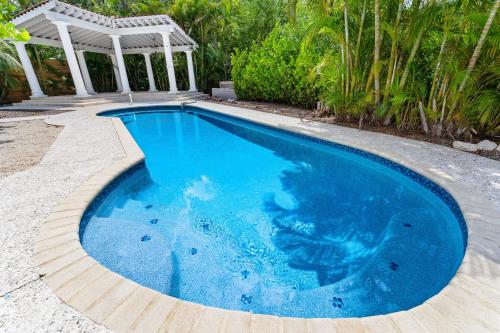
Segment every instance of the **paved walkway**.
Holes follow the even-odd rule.
[[[83,108],[78,111],[51,116],[46,121],[65,127],[41,163],[35,167],[0,180],[0,263],[0,332],[35,332],[54,331],[69,332],[82,331],[89,332],[106,331],[101,327],[61,302],[39,278],[31,258],[33,251],[33,241],[41,223],[55,206],[90,177],[124,157],[124,152],[110,119],[98,118],[92,115],[97,111],[128,106],[127,104],[112,104]],[[500,212],[493,211],[492,207],[500,207],[500,162],[465,153],[441,146],[374,133],[319,123],[301,123],[299,119],[221,106],[217,106],[218,109],[237,113],[250,119],[270,122],[297,130],[307,134],[320,134],[342,143],[373,147],[377,150],[409,160],[431,173],[442,176],[462,186],[464,196],[473,195],[479,207],[489,212],[493,216],[500,216]],[[490,299],[495,309],[499,308],[500,293],[490,288],[490,294],[477,296],[480,302]],[[433,327],[433,318],[427,318],[429,332],[440,327],[437,321]],[[497,283],[500,278],[500,273],[494,270],[490,272]],[[212,107],[208,102],[198,102],[202,106]],[[480,192],[488,199],[475,195]]]
[[[51,116],[48,123],[65,126],[49,151],[38,166],[10,176],[0,180],[0,254],[0,328],[0,332],[91,332],[104,330],[102,328],[61,302],[39,278],[31,258],[33,251],[33,240],[42,221],[57,204],[89,177],[122,157],[123,153],[110,119],[95,118],[85,111],[79,111]]]

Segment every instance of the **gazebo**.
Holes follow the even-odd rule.
[[[18,28],[24,28],[32,35],[28,43],[63,48],[75,87],[77,97],[85,97],[95,94],[84,56],[84,52],[92,52],[106,54],[111,58],[117,83],[118,91],[125,94],[131,93],[123,55],[128,54],[143,54],[145,59],[150,91],[157,91],[150,57],[152,53],[164,51],[170,92],[177,93],[177,89],[172,52],[182,52],[186,53],[189,78],[189,91],[197,91],[192,57],[192,53],[197,47],[197,43],[186,34],[168,15],[158,15],[118,18],[108,17],[56,0],[47,0],[17,15],[12,21]],[[25,43],[17,42],[15,45],[31,90],[31,98],[46,97],[41,88],[25,48]]]

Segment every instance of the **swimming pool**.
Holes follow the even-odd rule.
[[[105,115],[119,116],[146,155],[145,164],[140,164],[119,177],[94,200],[82,219],[80,235],[84,249],[106,267],[145,286],[184,300],[222,308],[294,317],[349,317],[382,314],[408,309],[422,303],[445,287],[460,265],[466,244],[466,229],[461,212],[451,196],[431,181],[395,163],[356,149],[271,128],[197,108],[155,108],[115,111]]]

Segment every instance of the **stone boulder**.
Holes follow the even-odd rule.
[[[497,148],[497,144],[491,141],[487,140],[484,140],[476,144],[478,150],[483,151],[492,151],[496,149]]]
[[[469,152],[477,152],[478,148],[477,148],[476,144],[467,143],[467,142],[458,141],[454,141],[453,144],[453,148],[464,151]]]

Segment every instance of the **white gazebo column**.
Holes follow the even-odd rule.
[[[64,50],[76,90],[76,95],[80,97],[88,97],[89,95],[87,92],[79,66],[73,47],[67,26],[70,24],[68,22],[60,21],[52,21],[52,23],[56,25]]]
[[[94,94],[96,93],[93,88],[93,87],[84,56],[84,50],[78,50],[77,49],[76,54],[80,67],[84,82],[86,89],[89,94]]]
[[[108,55],[110,56],[112,64],[116,82],[117,86],[117,92],[122,92],[123,90],[121,79],[115,55],[113,54]]]
[[[122,87],[122,93],[126,94],[131,92],[125,65],[121,48],[120,41],[120,35],[109,35],[112,39],[117,63],[121,81]]]
[[[150,54],[151,53],[143,53],[145,60],[149,84],[149,91],[151,92],[155,92],[157,91],[155,83],[154,76],[151,63]]]
[[[31,91],[31,98],[47,97],[43,92],[40,86],[31,62],[25,48],[25,43],[21,42],[17,42],[15,45],[17,51],[22,65],[28,81]]]
[[[187,59],[188,72],[189,80],[189,87],[190,85],[189,91],[194,92],[198,91],[197,90],[195,76],[193,63],[192,56],[192,50],[187,50],[189,51],[185,51],[185,52]]]
[[[162,37],[164,46],[165,57],[166,61],[167,71],[169,81],[170,93],[174,93],[178,92],[176,81],[173,61],[171,44],[170,43],[170,32],[161,32]]]

